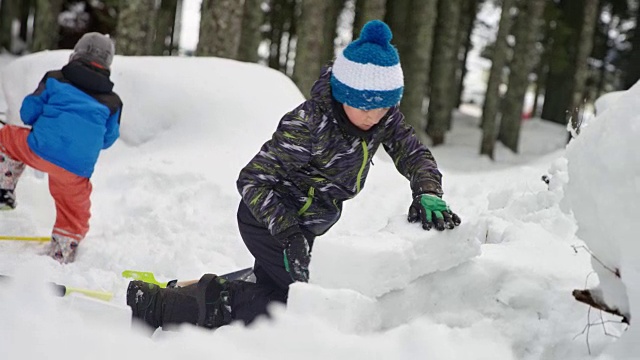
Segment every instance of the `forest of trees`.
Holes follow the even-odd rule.
[[[494,27],[495,36],[481,52],[493,64],[487,74],[487,91],[483,94],[481,126],[483,135],[478,145],[480,153],[493,157],[496,140],[517,153],[526,92],[535,94],[533,108],[528,115],[563,124],[574,120],[583,107],[605,92],[628,89],[640,78],[640,0],[202,0],[199,43],[196,48],[185,55],[222,57],[263,64],[289,75],[306,97],[322,65],[333,58],[336,50],[346,43],[344,32],[352,31],[352,38],[356,38],[361,27],[367,20],[380,19],[388,23],[394,34],[393,42],[399,51],[405,76],[405,91],[401,107],[407,121],[434,146],[443,144],[452,125],[452,113],[461,103],[467,66],[467,56],[473,45],[471,40],[473,32]],[[183,0],[0,0],[0,50],[19,55],[47,49],[70,49],[84,32],[95,31],[110,34],[120,55],[184,56],[178,45]],[[501,15],[498,25],[485,23],[477,15],[483,6],[491,6]]]

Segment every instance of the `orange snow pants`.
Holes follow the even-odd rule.
[[[26,142],[31,129],[12,125],[6,125],[0,129],[0,153],[3,153],[12,160],[21,162],[33,168],[48,174],[49,190],[55,202],[56,212],[56,219],[52,233],[74,238],[79,241],[84,238],[89,229],[90,207],[91,207],[90,196],[93,189],[89,178],[81,177],[43,159],[34,153]],[[0,174],[1,178],[6,174]]]

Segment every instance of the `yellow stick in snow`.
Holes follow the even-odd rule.
[[[51,236],[45,236],[47,237],[42,236],[38,237],[38,236],[34,237],[20,236],[10,236],[12,235],[6,236],[0,235],[0,240],[24,241],[31,241],[46,242],[51,240]]]

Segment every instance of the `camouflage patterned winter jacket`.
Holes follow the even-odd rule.
[[[268,228],[271,234],[281,239],[300,231],[300,226],[317,235],[325,233],[340,218],[343,202],[356,196],[364,186],[373,156],[381,143],[392,158],[397,169],[409,180],[413,194],[430,193],[442,196],[441,174],[431,153],[418,139],[412,127],[404,122],[404,117],[397,106],[392,108],[376,126],[358,136],[348,133],[340,123],[333,106],[330,84],[331,63],[323,69],[321,77],[315,82],[309,99],[290,112],[284,115],[271,139],[264,144],[259,152],[240,173],[237,182],[238,189],[254,217]]]

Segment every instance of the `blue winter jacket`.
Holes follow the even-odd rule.
[[[93,173],[100,151],[111,146],[119,136],[119,129],[122,103],[118,95],[113,92],[113,84],[109,78],[109,71],[78,60],[68,64],[60,70],[51,71],[46,74],[33,94],[27,96],[23,101],[20,113],[23,123],[33,126],[27,141],[32,151],[42,158],[77,175],[89,178]]]

